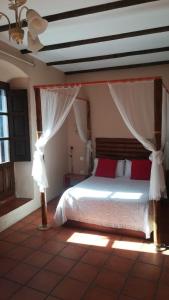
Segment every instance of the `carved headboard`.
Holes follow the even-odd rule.
[[[130,138],[96,138],[96,157],[101,158],[123,159],[148,159],[150,152],[143,147],[138,140]]]

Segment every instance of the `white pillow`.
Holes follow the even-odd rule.
[[[132,177],[131,176],[131,167],[132,163],[131,160],[127,160],[126,158],[125,163],[125,167],[124,176],[128,178]]]
[[[120,177],[124,176],[124,172],[125,160],[119,160],[118,159],[117,164],[116,170],[115,177]],[[98,164],[99,159],[97,158],[95,158],[94,161],[94,165],[92,173],[92,175],[95,175]]]
[[[124,172],[125,160],[119,160],[118,159],[117,164],[116,170],[115,177],[123,177],[124,176]]]

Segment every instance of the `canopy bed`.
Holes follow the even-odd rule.
[[[153,215],[151,215],[153,221],[154,241],[157,246],[160,245],[160,231],[158,226],[159,222],[158,217],[158,212],[160,205],[160,200],[165,191],[165,184],[163,166],[162,152],[168,145],[168,140],[166,143],[166,138],[168,138],[167,129],[167,111],[166,107],[169,100],[168,93],[162,82],[161,78],[138,78],[134,79],[108,81],[81,83],[75,83],[62,85],[36,86],[35,91],[37,111],[37,123],[38,131],[42,131],[43,111],[41,115],[41,107],[44,107],[43,101],[47,102],[47,97],[43,97],[47,90],[47,95],[53,89],[57,95],[61,92],[61,98],[65,100],[65,95],[63,98],[63,89],[68,93],[66,97],[70,99],[69,108],[73,105],[81,86],[103,84],[107,84],[114,102],[120,113],[123,120],[135,139],[106,139],[96,139],[96,157],[105,158],[111,158],[114,160],[119,160],[144,159],[149,157],[150,151],[152,161],[150,181],[144,182],[140,182],[138,188],[138,181],[124,178],[120,181],[116,178],[104,182],[99,178],[92,177],[79,184],[75,188],[83,190],[86,184],[91,188],[91,178],[94,178],[94,186],[101,186],[104,191],[104,183],[107,189],[113,186],[111,193],[115,193],[115,185],[119,186],[121,184],[120,188],[125,186],[137,191],[141,188],[141,194],[145,194],[139,202],[137,199],[133,215],[136,221],[138,212],[145,211],[143,215],[141,212],[138,218],[143,219],[142,225],[138,224],[134,227],[130,223],[129,217],[126,229],[142,231],[149,237],[151,229],[151,225],[149,226],[148,216],[149,202],[153,203]],[[153,97],[154,101],[154,135],[151,141],[137,130],[133,116],[133,105],[137,105],[135,101],[141,101],[145,97]],[[44,192],[47,187],[47,180],[40,180],[33,174],[40,188],[42,204],[42,226],[47,228],[47,217],[46,202],[44,196]],[[69,218],[73,220],[83,222],[83,218],[75,218],[70,212],[70,216],[63,216],[66,210],[63,209],[65,203],[62,199],[56,211],[56,215],[58,224],[64,223]],[[39,159],[39,166],[42,171],[41,179],[45,177],[43,172],[45,168],[43,158],[44,151],[41,151],[43,147],[39,142],[41,138],[37,142],[33,165],[37,168],[37,163]],[[118,226],[117,221],[113,225],[108,222],[104,222],[100,225],[105,226],[124,228],[123,224]],[[117,206],[121,206],[124,214],[127,213],[123,210],[125,206],[124,202],[121,198]],[[87,214],[92,211],[91,198],[88,204],[88,210]],[[67,113],[62,115],[59,122],[63,123]],[[81,201],[85,206],[85,200],[75,202],[78,207]],[[110,211],[111,202],[109,198],[109,202],[108,210]],[[90,139],[88,134],[88,146],[90,145]],[[58,127],[58,122],[55,122],[55,127]],[[138,204],[142,208],[138,211]],[[128,205],[131,201],[134,208],[132,199],[130,199]],[[93,213],[94,215],[95,206],[94,204]],[[40,93],[41,95],[41,106],[40,103]],[[102,216],[102,220],[107,218]],[[46,114],[47,107],[44,109]],[[98,217],[101,218],[100,212]],[[91,219],[86,222],[90,223]],[[45,127],[43,124],[43,132]],[[52,132],[57,132],[57,129]],[[108,212],[105,209],[105,214]],[[96,221],[94,224],[98,225]],[[56,99],[56,95],[53,100]]]

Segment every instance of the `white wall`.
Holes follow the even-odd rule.
[[[38,84],[63,83],[65,78],[63,73],[51,67],[48,67],[43,63],[35,59],[28,56],[21,55],[18,51],[5,44],[0,41],[0,49],[6,52],[16,56],[22,59],[28,60],[33,62],[34,66],[32,66],[0,53],[0,80],[6,82],[11,82],[11,86],[22,87],[27,86],[29,95],[29,112],[31,151],[31,157],[33,157],[34,146],[36,139],[36,117],[35,102],[33,86]],[[65,158],[65,151],[67,151],[67,146],[66,141],[67,137],[66,126],[66,122],[55,139],[54,137],[47,147],[46,152],[46,165],[49,178],[50,187],[47,191],[47,199],[49,200],[59,195],[63,188],[62,181],[63,176],[68,169],[67,161]],[[0,218],[0,231],[6,228],[34,210],[40,205],[39,198],[40,200],[40,195],[36,185],[33,182],[33,189],[32,187],[31,168],[33,164],[28,162],[27,165],[20,163],[15,166],[15,172],[19,173],[22,169],[22,173],[26,172],[23,178],[19,175],[16,181],[17,189],[18,191],[23,192],[21,185],[27,186],[27,178],[29,183],[26,189],[28,194],[28,186],[31,190],[30,195],[32,195],[32,201],[18,209],[16,213],[9,214],[4,217]],[[22,78],[27,78],[25,82]]]

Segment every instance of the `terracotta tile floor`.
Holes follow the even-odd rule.
[[[49,231],[40,231],[36,228],[40,221],[40,210],[38,210],[0,234],[0,299],[21,300],[97,300],[169,300],[169,249],[161,253],[156,253],[153,246],[150,242],[144,240],[117,235],[113,235],[73,228],[55,228],[53,225]],[[51,224],[56,205],[53,200],[49,205],[48,210]]]

